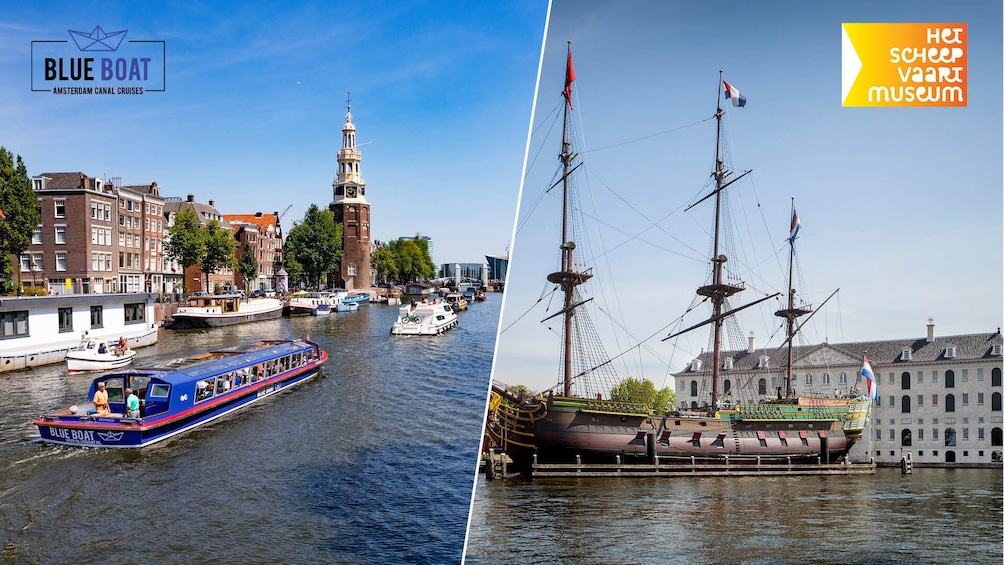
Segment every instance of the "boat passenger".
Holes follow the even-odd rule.
[[[130,418],[140,418],[140,402],[139,398],[131,388],[126,389],[127,398],[126,402],[127,410],[127,416]]]
[[[118,343],[115,349],[115,355],[122,355],[128,348],[127,343],[123,336],[120,336]]]
[[[106,416],[110,414],[110,410],[108,402],[108,394],[105,388],[105,382],[98,382],[98,390],[94,393],[93,400],[97,416]]]
[[[104,342],[99,343],[98,353],[101,354],[105,354],[107,353],[107,349]]]

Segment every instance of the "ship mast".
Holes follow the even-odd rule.
[[[713,324],[712,383],[710,412],[714,413],[718,409],[721,360],[722,331],[727,317],[777,296],[781,293],[776,293],[758,299],[743,306],[724,311],[727,298],[744,290],[742,282],[734,283],[724,281],[724,265],[727,261],[727,256],[720,251],[720,229],[722,210],[722,194],[727,187],[741,179],[752,171],[748,170],[733,178],[729,179],[732,172],[724,168],[724,159],[721,154],[723,109],[721,105],[723,77],[720,69],[718,92],[718,104],[715,116],[717,124],[715,168],[711,175],[715,180],[715,190],[689,206],[684,211],[690,210],[713,196],[715,201],[714,248],[712,257],[713,271],[711,284],[697,288],[697,294],[708,298],[712,301],[713,314],[709,319],[667,336],[662,342],[709,324]]]
[[[563,372],[562,379],[564,396],[571,396],[572,374],[572,328],[573,324],[575,287],[585,282],[592,275],[574,271],[573,254],[575,244],[569,236],[570,190],[569,182],[570,164],[578,155],[572,153],[568,130],[568,122],[572,108],[571,101],[571,84],[575,79],[574,69],[572,64],[571,41],[568,41],[568,52],[565,81],[564,98],[564,112],[562,134],[562,147],[559,156],[563,168],[562,181],[563,191],[561,261],[561,270],[547,275],[549,281],[560,286],[564,295],[563,316]]]
[[[720,250],[720,229],[722,201],[722,192],[726,185],[725,180],[732,172],[724,168],[724,162],[721,152],[722,120],[724,113],[721,103],[722,70],[720,70],[718,93],[718,104],[715,116],[717,122],[715,168],[711,176],[715,179],[715,214],[713,255],[711,259],[713,266],[712,283],[698,288],[697,294],[711,298],[713,309],[713,347],[712,372],[711,411],[717,410],[719,402],[719,386],[721,362],[721,351],[722,331],[726,316],[722,316],[726,298],[745,289],[742,285],[726,283],[723,276],[724,264],[728,259]]]
[[[800,317],[811,312],[811,308],[807,306],[801,307],[795,307],[795,291],[793,280],[794,247],[796,220],[794,201],[794,197],[792,197],[791,214],[792,231],[788,239],[789,245],[788,299],[787,308],[776,311],[774,315],[783,318],[786,322],[787,344],[787,356],[784,398],[789,398],[793,397],[792,380],[793,350],[793,339],[795,331],[795,321]]]

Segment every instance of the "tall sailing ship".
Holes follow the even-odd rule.
[[[592,278],[592,271],[577,261],[572,233],[570,180],[580,165],[570,138],[571,86],[575,78],[569,41],[565,81],[560,180],[551,187],[563,186],[560,268],[546,277],[563,292],[562,310],[550,317],[562,317],[561,389],[533,395],[494,381],[485,432],[489,440],[506,451],[520,470],[531,471],[533,463],[612,462],[619,456],[623,462],[659,458],[660,463],[719,463],[728,458],[729,463],[831,463],[842,459],[863,433],[870,405],[868,397],[859,396],[839,398],[796,396],[791,383],[791,342],[797,332],[797,318],[812,312],[810,307],[796,304],[791,280],[794,234],[790,237],[788,303],[775,314],[786,321],[788,353],[788,380],[774,398],[741,399],[742,386],[725,390],[721,379],[723,331],[735,313],[780,295],[774,294],[733,309],[728,299],[744,291],[744,284],[725,274],[726,255],[721,246],[722,197],[726,189],[749,172],[733,178],[722,157],[722,83],[727,87],[726,96],[738,102],[738,93],[720,79],[716,119],[717,131],[713,190],[690,207],[713,199],[715,210],[710,281],[696,292],[712,305],[712,317],[664,339],[707,326],[712,328],[710,404],[653,415],[646,405],[603,399],[617,382],[602,374],[612,370],[589,318],[579,287]],[[595,380],[606,384],[586,386]]]

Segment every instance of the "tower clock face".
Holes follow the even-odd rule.
[[[347,187],[346,188],[346,197],[349,198],[356,198],[358,190],[357,187],[351,186]]]

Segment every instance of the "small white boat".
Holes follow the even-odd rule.
[[[114,343],[101,340],[84,338],[76,348],[67,352],[66,357],[68,371],[72,373],[90,371],[100,371],[116,369],[130,364],[136,354],[135,350],[127,349],[120,353],[116,352]]]
[[[314,316],[321,317],[330,315],[331,311],[331,306],[325,303],[321,303],[316,306],[311,313]]]
[[[422,303],[399,307],[399,317],[392,326],[391,335],[438,335],[456,326],[458,317],[449,304],[444,302]]]
[[[337,312],[351,312],[359,310],[359,303],[353,302],[339,302],[335,308]]]

